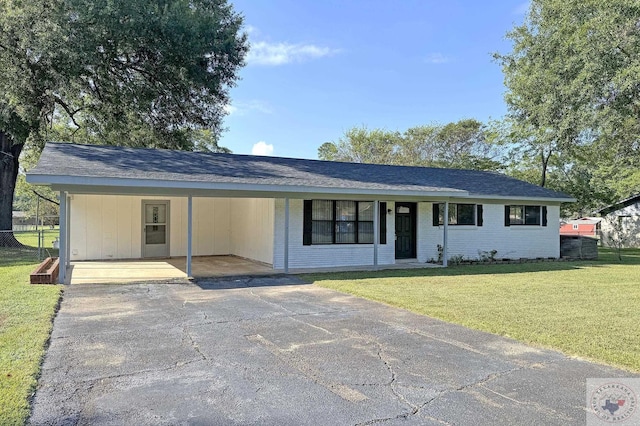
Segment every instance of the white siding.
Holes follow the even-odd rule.
[[[274,199],[252,199],[238,198],[231,200],[230,208],[231,222],[231,253],[243,257],[253,259],[270,264],[273,263],[274,217]]]
[[[559,257],[559,227],[554,225],[559,223],[559,206],[548,206],[548,226],[504,226],[504,204],[489,204],[478,201],[483,207],[483,226],[449,226],[449,234],[448,257],[461,255],[467,258],[479,258],[479,251],[497,250],[497,258],[514,258]],[[290,200],[289,268],[302,268],[373,265],[373,245],[318,245],[304,246],[302,242],[303,234],[303,200]],[[442,243],[443,226],[433,227],[432,222],[432,202],[422,202],[417,204],[417,261],[424,262],[438,257],[437,245]],[[275,208],[274,269],[284,269],[284,200],[276,199]],[[395,264],[395,215],[387,215],[387,244],[379,246],[378,264]],[[387,208],[395,211],[393,202],[387,201]],[[514,201],[509,204],[530,204],[532,203]],[[474,203],[465,199],[465,203]]]
[[[170,204],[169,209],[169,235],[170,256],[186,256],[187,202],[186,197],[152,197],[97,195],[76,195],[71,199],[71,260],[114,259],[140,258],[142,254],[142,200],[168,200]],[[233,254],[230,242],[231,229],[229,209],[231,200],[224,198],[193,198],[193,255],[222,255]]]
[[[622,228],[623,232],[622,236],[624,240],[624,247],[640,247],[640,203],[636,203],[610,213],[604,217],[601,223],[601,228],[603,240],[603,244],[610,245],[611,237],[614,233],[613,224],[619,220],[622,222]]]

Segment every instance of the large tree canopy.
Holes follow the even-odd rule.
[[[523,24],[515,27],[507,36],[514,43],[511,53],[495,55],[503,68],[507,90],[505,97],[509,110],[507,131],[503,135],[511,144],[516,173],[526,174],[533,182],[567,191],[578,198],[577,210],[584,214],[595,207],[640,191],[640,33],[640,0],[532,0],[528,15]]]
[[[407,130],[403,133],[378,129],[370,130],[363,127],[350,128],[337,142],[326,142],[318,148],[318,158],[325,160],[386,164],[411,165],[489,170],[498,170],[501,166],[497,160],[498,154],[494,145],[487,141],[484,125],[473,119],[466,119],[444,125],[436,124],[414,127]]]
[[[0,229],[11,229],[11,207],[21,151],[26,148],[38,152],[55,122],[83,133],[88,140],[127,145],[189,149],[212,145],[220,131],[229,88],[234,85],[248,48],[245,34],[241,32],[242,19],[225,0],[54,0],[46,2],[34,0],[1,0],[0,5],[0,197]]]

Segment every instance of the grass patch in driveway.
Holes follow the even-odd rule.
[[[44,354],[44,346],[50,335],[52,324],[62,287],[57,285],[29,285],[29,275],[38,263],[31,254],[23,257],[13,256],[9,259],[0,253],[0,425],[19,425],[24,424],[29,414],[29,399],[35,389],[41,361]]]
[[[583,357],[640,372],[640,250],[625,250],[622,262],[618,262],[609,250],[601,250],[599,261],[463,266],[441,269],[395,270],[304,275],[305,279],[318,285],[381,302],[446,321],[516,339],[527,343],[560,350],[567,354]]]

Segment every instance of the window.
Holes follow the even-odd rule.
[[[572,227],[573,230],[577,230],[579,229],[579,225],[577,224],[573,224]]]
[[[317,200],[304,200],[304,230],[303,245],[320,244],[374,244],[374,202],[369,201]],[[386,243],[386,236],[381,235],[386,232],[386,203],[380,203],[380,223],[381,233],[380,244]]]
[[[547,226],[547,206],[511,205],[509,206],[505,206],[505,226],[520,225],[528,225]]]
[[[449,203],[448,225],[475,225],[482,226],[482,206],[473,204],[457,204]],[[444,203],[434,203],[434,217],[433,226],[444,225]]]

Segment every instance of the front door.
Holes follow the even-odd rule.
[[[169,257],[169,201],[143,201],[142,210],[143,219],[142,257]]]
[[[395,231],[396,235],[395,250],[395,255],[396,259],[409,259],[416,258],[416,203],[395,203]]]

